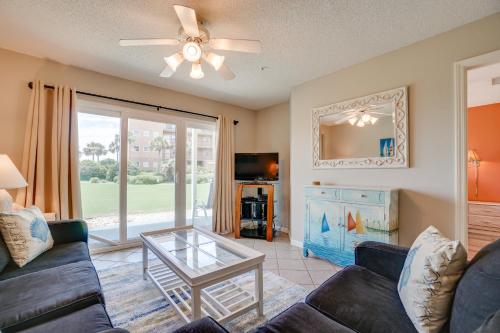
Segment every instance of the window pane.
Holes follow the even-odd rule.
[[[198,226],[202,226],[211,227],[212,221],[212,206],[215,170],[215,126],[208,127],[204,126],[200,128],[190,127],[187,128],[186,148],[186,158],[187,162],[186,169],[186,201],[187,213],[186,218],[188,224],[194,224]]]
[[[133,119],[129,119],[129,139],[127,189],[127,234],[129,239],[139,237],[140,233],[174,226],[175,216],[175,141],[176,129],[175,125],[166,123]]]
[[[120,145],[120,118],[79,112],[78,117],[79,151],[80,159],[80,176],[83,217],[88,224],[90,236],[96,236],[100,239],[118,241],[119,237],[119,167]],[[91,239],[91,245],[98,245],[98,241]]]

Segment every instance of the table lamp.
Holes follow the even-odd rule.
[[[5,189],[15,189],[25,187],[28,185],[23,177],[17,169],[9,157],[5,154],[0,154],[0,212],[9,212],[12,210],[12,206],[13,200],[10,194]]]
[[[480,161],[481,161],[476,151],[472,150],[468,150],[468,160],[473,166],[475,170],[475,185],[474,200],[476,200],[478,196],[478,168],[480,165]]]

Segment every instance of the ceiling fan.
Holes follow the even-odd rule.
[[[380,117],[389,116],[385,113],[375,111],[384,107],[382,106],[371,105],[362,108],[348,109],[339,113],[344,115],[335,121],[336,125],[345,123],[346,122],[353,126],[363,127],[368,124],[374,125]]]
[[[177,39],[154,38],[150,39],[122,39],[118,42],[120,46],[140,46],[163,45],[169,45],[173,46],[182,45],[182,50],[164,58],[166,65],[165,69],[160,73],[160,77],[171,77],[176,71],[179,66],[186,60],[192,63],[191,68],[190,77],[194,79],[202,79],[204,75],[201,64],[203,60],[210,64],[225,80],[231,80],[235,78],[234,74],[224,63],[225,57],[205,50],[208,49],[255,53],[261,53],[261,42],[257,40],[231,39],[211,39],[208,30],[198,23],[195,10],[191,8],[179,5],[173,5],[174,9],[181,24]]]

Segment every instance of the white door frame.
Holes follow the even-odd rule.
[[[468,247],[468,221],[467,168],[467,108],[467,71],[471,69],[488,65],[495,63],[500,62],[500,49],[486,54],[463,60],[454,63],[454,80],[455,102],[454,106],[455,112],[455,205],[455,239],[460,240],[467,250]]]

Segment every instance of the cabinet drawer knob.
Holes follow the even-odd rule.
[[[321,194],[326,194],[326,192],[322,191]]]
[[[362,197],[360,198],[367,198],[367,196],[368,195],[364,194],[359,195]]]

